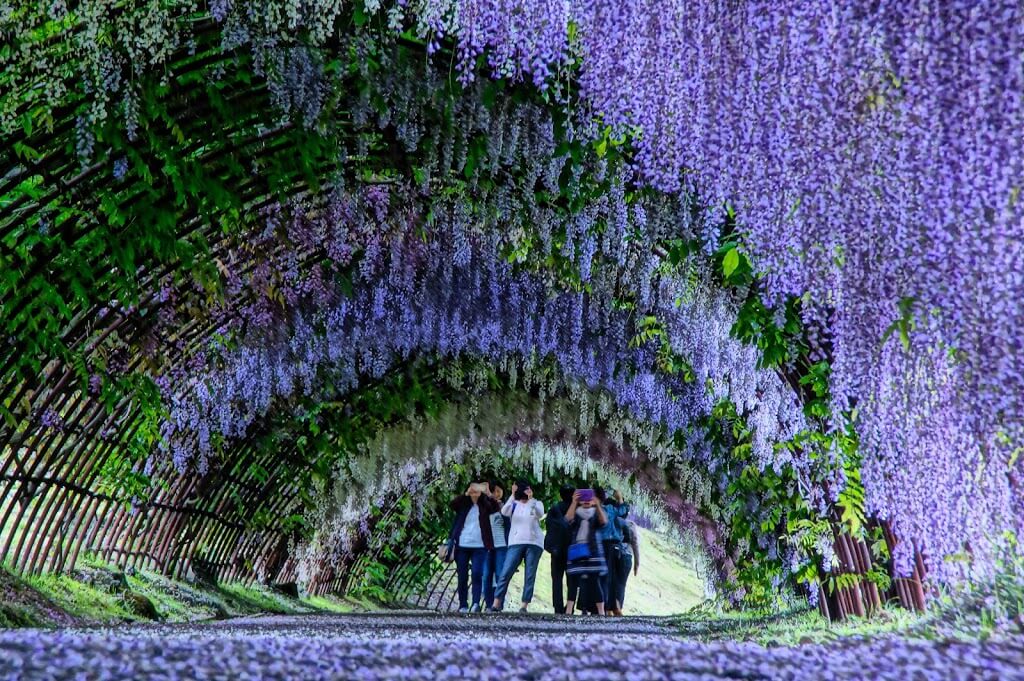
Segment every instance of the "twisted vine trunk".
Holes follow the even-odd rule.
[[[893,591],[901,606],[909,610],[922,611],[926,608],[926,596],[924,588],[924,581],[927,575],[927,569],[924,562],[924,557],[915,541],[914,546],[914,564],[910,577],[898,577],[890,560],[889,573],[893,580]],[[891,556],[895,547],[900,541],[893,532],[890,521],[883,521],[879,523]]]
[[[864,540],[852,537],[833,523],[834,541],[833,545],[838,564],[831,574],[822,579],[822,584],[819,588],[819,612],[832,621],[841,621],[852,615],[868,618],[880,611],[886,602],[894,600],[903,608],[920,612],[926,608],[926,598],[924,582],[927,572],[923,555],[915,543],[914,550],[914,567],[909,577],[897,577],[892,559],[880,566],[891,579],[891,587],[883,592],[868,574],[876,565],[869,546]],[[872,521],[869,526],[881,528],[890,556],[898,541],[888,521]],[[831,579],[834,589],[825,586]]]

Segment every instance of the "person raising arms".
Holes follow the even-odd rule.
[[[511,579],[521,562],[525,562],[526,567],[520,612],[525,614],[532,599],[538,565],[543,552],[544,536],[539,522],[544,516],[544,505],[538,500],[533,498],[533,490],[528,481],[521,480],[512,486],[512,497],[501,509],[502,514],[510,519],[510,528],[507,551],[490,610],[499,613],[503,608],[504,599]]]
[[[499,503],[492,497],[488,484],[483,482],[470,484],[465,493],[456,497],[450,504],[456,515],[450,536],[453,541],[457,578],[457,588],[460,613],[470,612],[469,598],[469,576],[472,571],[472,599],[474,613],[479,611],[485,565],[488,551],[494,548],[490,515],[499,511]]]
[[[602,543],[599,538],[599,530],[608,523],[608,518],[602,505],[596,497],[592,489],[575,490],[570,506],[564,515],[569,524],[570,543],[567,554],[567,571],[569,587],[565,614],[572,614],[577,598],[585,610],[591,604],[595,604],[598,615],[605,615],[605,577],[607,570]]]
[[[483,604],[485,608],[493,602],[495,589],[503,567],[508,544],[509,526],[509,519],[498,512],[490,514],[491,530],[494,548],[488,551],[483,576]],[[503,502],[504,492],[504,486],[496,481],[492,481],[490,485],[490,490],[493,497],[499,504]]]

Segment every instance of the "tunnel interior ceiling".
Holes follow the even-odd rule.
[[[556,414],[577,448],[600,461],[594,438],[669,469],[643,487],[692,511],[733,600],[763,605],[788,584],[816,599],[838,583],[841,600],[852,575],[917,604],[923,576],[949,584],[990,574],[998,560],[996,537],[1021,533],[1024,366],[1016,329],[1023,321],[1021,177],[1024,84],[1011,56],[1022,52],[1019,7],[983,37],[992,60],[962,60],[971,40],[951,46],[918,7],[851,10],[827,42],[797,40],[824,20],[818,7],[789,18],[775,5],[705,12],[705,4],[516,1],[515,20],[461,24],[448,2],[370,3],[251,6],[247,3],[39,6],[27,3],[0,15],[2,154],[0,164],[0,556],[18,570],[68,570],[83,550],[177,574],[207,569],[219,578],[345,583],[326,523],[347,503],[334,493],[364,465],[391,476],[424,462],[441,443],[470,448],[481,399],[490,416],[544,442],[561,442]],[[950,4],[938,13],[966,35],[981,18]],[[649,16],[689,28],[663,36]],[[392,462],[374,447],[387,443],[406,453]],[[347,509],[357,526],[375,509]],[[647,48],[666,58],[624,59]]]

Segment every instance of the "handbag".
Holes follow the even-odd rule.
[[[591,553],[589,543],[572,543],[568,549],[567,560],[571,562],[574,561],[590,558],[592,554]]]
[[[455,549],[455,528],[457,524],[458,516],[453,521],[450,529],[448,538],[446,543],[438,547],[438,558],[443,563],[450,563],[454,561]]]
[[[446,563],[450,563],[454,561],[454,539],[449,539],[447,543],[438,547],[438,557],[441,562]]]

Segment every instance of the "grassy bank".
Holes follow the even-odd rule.
[[[777,614],[762,614],[746,612],[713,612],[699,608],[678,617],[677,624],[683,636],[707,642],[726,640],[752,641],[765,646],[817,644],[830,643],[844,638],[870,636],[911,631],[923,622],[922,615],[891,606],[869,619],[853,617],[838,623],[831,623],[824,619],[816,609],[804,608]]]
[[[0,628],[25,627],[81,626],[151,621],[174,622],[189,622],[265,613],[292,614],[365,611],[376,607],[369,602],[329,597],[295,597],[258,585],[189,583],[171,580],[161,575],[143,570],[125,572],[116,567],[87,557],[69,574],[18,577],[6,568],[0,570]]]

